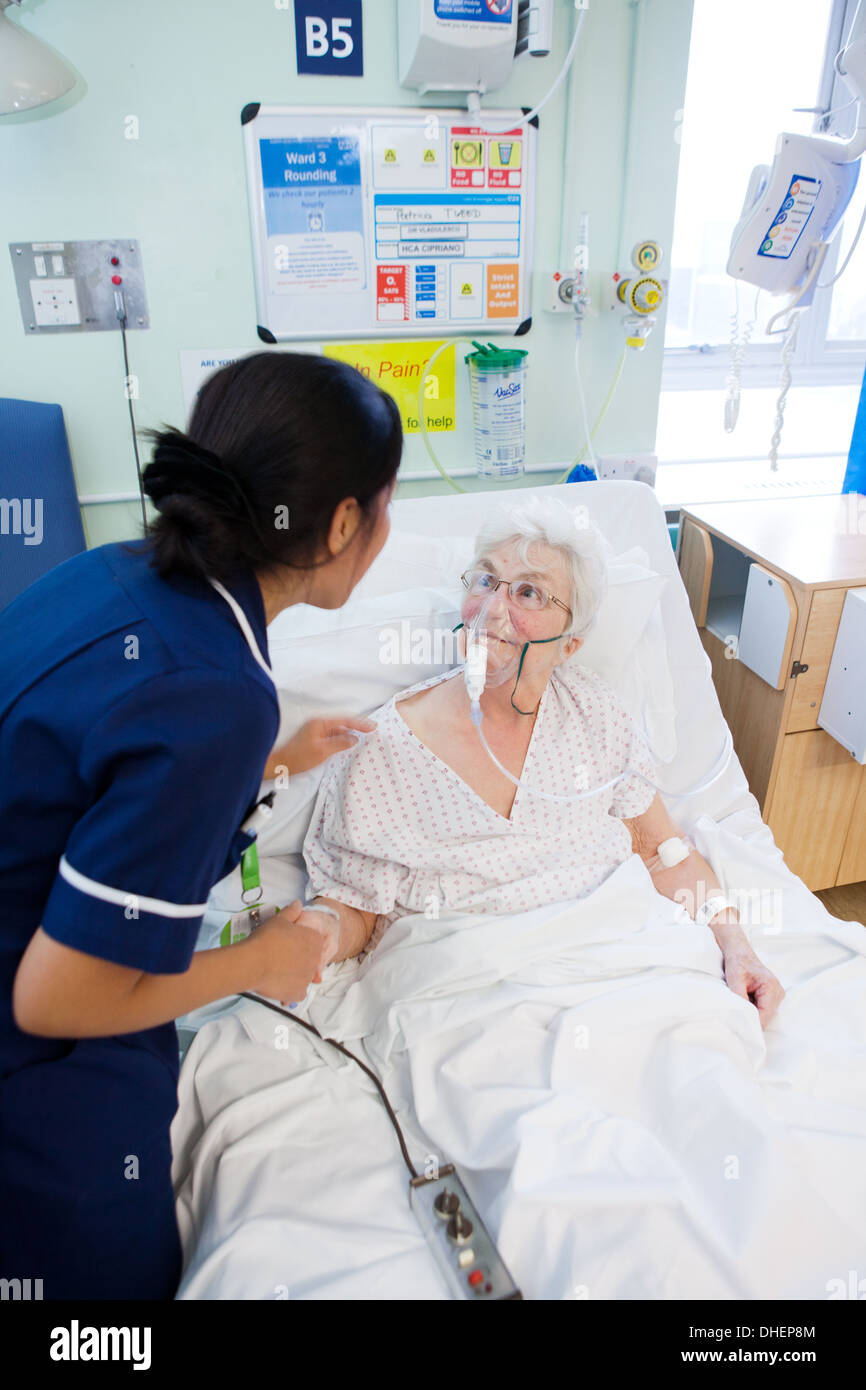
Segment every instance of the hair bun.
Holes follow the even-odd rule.
[[[189,496],[216,504],[235,515],[239,508],[248,513],[250,509],[246,494],[232,470],[215,454],[177,430],[167,430],[157,436],[152,460],[142,474],[144,490],[159,511],[169,497]]]

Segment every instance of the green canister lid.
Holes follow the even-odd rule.
[[[528,350],[508,349],[499,348],[492,344],[484,345],[472,340],[478,350],[465,356],[464,361],[473,365],[477,370],[486,371],[509,371],[519,367],[528,354]]]

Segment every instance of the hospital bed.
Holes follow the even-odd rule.
[[[593,482],[544,490],[586,511],[608,541],[610,584],[597,625],[576,657],[604,676],[625,701],[650,740],[671,811],[712,865],[725,891],[739,898],[746,934],[788,991],[777,1019],[762,1033],[755,1008],[725,987],[715,938],[655,892],[643,863],[634,855],[587,899],[507,918],[401,919],[368,956],[330,968],[298,1011],[325,1035],[339,1038],[383,1079],[417,1166],[454,1162],[526,1298],[548,1299],[829,1298],[866,1259],[866,931],[834,918],[786,867],[732,750],[657,498],[643,483]],[[173,1134],[174,1176],[185,1262],[180,1299],[442,1299],[448,1296],[412,1211],[397,1141],[371,1080],[333,1048],[252,1000],[218,1002],[180,1022],[186,1049]],[[528,495],[518,490],[397,501],[388,543],[346,606],[335,613],[295,606],[270,625],[269,648],[280,694],[283,737],[317,711],[366,712],[449,663],[428,634],[453,626],[473,537],[492,506]],[[301,849],[322,769],[291,779],[258,843],[265,899],[282,905],[307,893]],[[212,893],[199,945],[210,946],[241,899],[237,873]]]

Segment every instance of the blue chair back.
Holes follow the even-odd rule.
[[[85,540],[61,406],[0,397],[0,609],[50,569],[85,549]]]

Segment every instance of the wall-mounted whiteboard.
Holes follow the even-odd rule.
[[[530,125],[495,135],[472,125],[464,109],[387,107],[322,108],[251,104],[242,113],[255,271],[258,334],[266,342],[297,338],[437,336],[443,333],[524,332],[529,327],[536,128]],[[523,114],[518,110],[485,110],[485,122],[499,132]]]

